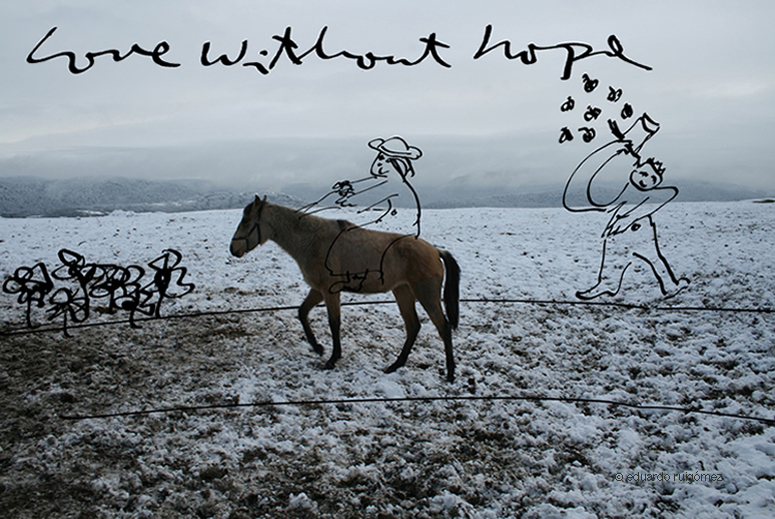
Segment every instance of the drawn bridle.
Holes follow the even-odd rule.
[[[233,237],[232,242],[244,241],[246,253],[252,249],[249,244],[249,240],[253,232],[255,231],[257,240],[256,242],[256,246],[261,244],[260,216],[264,206],[262,203],[259,207],[257,216],[253,225],[243,237]],[[256,199],[253,203],[263,202],[257,196]]]

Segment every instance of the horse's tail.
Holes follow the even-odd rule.
[[[445,250],[439,249],[440,256],[443,260],[446,271],[446,278],[443,297],[448,321],[453,329],[457,328],[459,321],[459,291],[460,273],[461,271],[459,266],[451,254]]]

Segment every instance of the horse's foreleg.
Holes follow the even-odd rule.
[[[322,346],[317,342],[308,320],[308,316],[311,310],[323,300],[323,295],[318,291],[312,288],[299,309],[298,317],[301,322],[307,340],[318,355],[322,355],[324,350]]]
[[[393,292],[406,328],[406,340],[399,356],[397,360],[384,371],[387,373],[391,373],[404,366],[410,353],[421,326],[415,307],[415,298],[410,288],[405,284],[394,289]]]
[[[341,325],[340,292],[334,293],[326,293],[325,297],[333,343],[332,354],[330,358],[325,365],[325,369],[332,369],[341,356],[340,325]]]
[[[417,297],[437,329],[443,341],[445,348],[447,381],[453,382],[455,366],[452,341],[452,326],[445,316],[442,309],[440,293],[441,286],[430,285],[415,287]]]

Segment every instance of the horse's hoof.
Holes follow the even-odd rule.
[[[335,362],[330,360],[325,363],[324,368],[326,370],[330,370],[334,369],[335,365]]]
[[[318,344],[315,344],[311,346],[313,350],[316,354],[321,355],[324,353],[324,347]]]
[[[395,363],[391,365],[384,369],[384,373],[388,374],[396,371],[402,366],[397,363]]]

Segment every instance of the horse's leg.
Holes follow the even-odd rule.
[[[391,373],[404,366],[407,360],[421,326],[415,307],[415,297],[408,285],[402,285],[392,290],[398,304],[400,312],[404,321],[406,330],[406,340],[401,352],[397,360],[384,371],[387,373]]]
[[[315,353],[322,355],[324,350],[322,346],[317,342],[308,320],[309,312],[323,300],[323,295],[318,291],[314,289],[311,289],[298,311],[298,317],[301,322],[307,340],[312,347]]]
[[[441,288],[440,283],[427,282],[429,283],[420,283],[414,286],[415,294],[423,307],[436,327],[444,343],[446,358],[447,381],[453,382],[455,366],[452,341],[452,329],[450,324],[443,313],[440,294]]]
[[[325,365],[325,369],[332,369],[337,361],[341,356],[340,328],[341,322],[340,297],[340,292],[333,293],[327,292],[324,297],[327,308],[333,344],[332,355]]]

